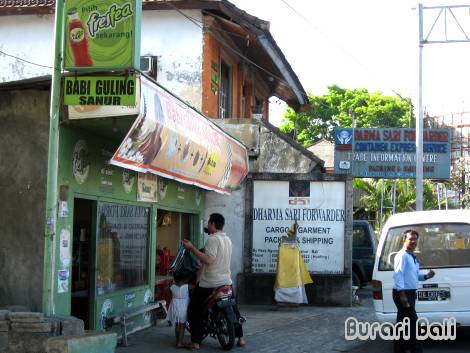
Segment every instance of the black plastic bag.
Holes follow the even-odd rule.
[[[169,266],[169,270],[174,273],[183,271],[186,272],[195,274],[200,270],[201,266],[199,262],[193,257],[189,251],[185,249],[183,245],[181,245],[175,257]]]

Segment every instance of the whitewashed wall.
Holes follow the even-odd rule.
[[[202,61],[203,39],[202,28],[193,23],[181,14],[173,10],[144,11],[141,38],[141,55],[151,55],[158,56],[158,63],[157,82],[199,110],[201,109],[202,99]],[[201,11],[194,10],[183,12],[202,26],[202,16]]]
[[[4,16],[0,17],[0,51],[41,65],[53,67],[54,42],[54,15],[22,15],[20,16]],[[8,56],[0,53],[0,82],[20,80],[22,79],[46,75],[52,74],[52,68],[46,68],[34,65]]]
[[[201,110],[202,94],[202,61],[203,39],[202,29],[174,10],[160,11],[144,11],[143,16],[141,34],[141,55],[151,55],[158,56],[158,82],[175,94],[196,108]],[[2,16],[0,20],[0,51],[22,58],[35,63],[51,67],[53,63],[54,39],[54,15],[21,15],[19,16]],[[0,82],[11,81],[51,74],[53,69],[33,65],[0,53]],[[194,10],[184,12],[198,23],[202,22],[202,11]]]
[[[207,221],[211,213],[221,213],[225,218],[225,225],[224,229],[226,233],[232,241],[231,275],[234,288],[237,289],[237,282],[236,280],[237,274],[243,272],[243,253],[245,221],[245,186],[243,185],[240,190],[234,191],[229,195],[223,195],[212,192],[207,192],[206,197],[205,220]]]

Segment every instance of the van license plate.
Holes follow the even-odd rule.
[[[446,300],[450,298],[450,291],[448,290],[418,290],[417,294],[419,302],[420,301],[439,301]]]

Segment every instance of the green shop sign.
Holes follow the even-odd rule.
[[[88,69],[124,69],[139,68],[140,62],[140,34],[141,0],[66,0],[65,42],[65,69],[71,70]]]
[[[127,106],[131,106],[135,105],[136,80],[134,76],[81,76],[77,77],[66,77],[64,84],[64,105],[104,105]]]

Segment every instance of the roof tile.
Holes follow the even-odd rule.
[[[33,7],[53,7],[55,4],[55,0],[0,0],[0,7],[14,7],[19,8],[24,7],[28,8]]]

